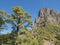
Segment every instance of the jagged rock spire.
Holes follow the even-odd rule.
[[[38,26],[40,26],[44,25],[44,27],[47,23],[60,24],[60,13],[58,13],[58,12],[53,10],[49,8],[41,8],[43,9],[39,10],[38,18],[35,20],[35,24]]]

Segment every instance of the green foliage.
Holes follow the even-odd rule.
[[[3,20],[5,12],[6,11],[0,10],[0,27],[3,23],[4,25],[4,20]]]
[[[21,7],[19,6],[13,7],[12,9],[14,13],[13,14],[8,14],[5,11],[0,11],[1,14],[0,15],[1,17],[0,17],[0,25],[4,25],[5,23],[12,24],[12,26],[13,28],[12,28],[12,32],[10,34],[9,33],[4,35],[0,35],[0,44],[4,44],[4,45],[14,45],[17,44],[17,45],[44,45],[44,40],[54,41],[56,43],[56,45],[60,45],[60,25],[52,24],[51,23],[48,23],[45,27],[36,27],[38,29],[32,30],[32,32],[29,31],[29,28],[31,25],[32,24],[32,21],[31,21],[31,15],[28,12],[24,11],[24,9]],[[9,43],[11,43],[11,44],[5,44],[5,43],[9,42]],[[0,26],[1,27],[1,26]],[[33,32],[33,33],[32,33]]]
[[[60,40],[57,40],[55,44],[56,45],[60,45]]]
[[[56,37],[59,41],[60,39],[60,32],[59,33],[58,32]]]
[[[44,45],[44,43],[43,43],[45,38],[45,40],[53,41],[54,43],[55,39],[55,36],[59,41],[60,37],[60,25],[58,25],[49,23],[44,27],[37,27],[37,29],[33,30],[33,35],[36,36],[34,37],[38,39],[39,45]]]
[[[29,27],[27,26],[31,25],[32,21],[31,20],[31,16],[28,12],[24,11],[24,9],[22,7],[19,6],[13,7],[13,10],[14,14],[12,14],[16,16],[15,17],[14,19],[12,18],[10,19],[14,21],[15,19],[15,21],[17,24],[18,28],[24,28]],[[13,17],[14,17],[15,16],[13,16]],[[21,29],[19,29],[19,30],[20,30]]]
[[[7,35],[7,36],[5,34],[6,38],[1,38],[4,39],[4,40],[0,40],[3,41],[2,43],[4,42],[4,40],[7,40],[7,41],[5,41],[5,42],[10,42],[10,43],[13,43],[13,44],[16,43],[16,39],[19,36],[18,33],[20,32],[20,30],[24,29],[24,30],[28,30],[28,28],[27,27],[30,27],[32,22],[31,20],[31,15],[29,13],[23,10],[23,8],[19,6],[14,7],[12,9],[14,13],[13,14],[8,14],[5,11],[0,11],[0,16],[2,17],[0,18],[0,24],[3,24],[4,23],[12,24],[12,26],[13,28],[12,28],[12,31],[11,34],[9,36]],[[25,36],[27,38],[27,37],[32,36],[30,34],[26,34],[26,36]],[[21,44],[23,44],[22,42]],[[9,38],[7,39],[7,38]],[[22,40],[22,41],[24,41]],[[13,42],[15,42],[13,43]],[[27,33],[28,33],[28,32]],[[26,36],[27,36],[27,37]],[[23,38],[24,39],[24,38]],[[28,38],[29,39],[29,38]]]
[[[17,36],[17,41],[19,44],[20,45],[38,45],[38,40],[34,38],[34,37],[30,32],[25,30],[21,30],[18,37]]]
[[[4,23],[3,19],[0,18],[0,24],[3,24]]]

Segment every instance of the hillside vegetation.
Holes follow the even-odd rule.
[[[51,22],[45,23],[47,19],[46,18],[45,16],[43,16],[43,20],[41,20],[42,18],[39,20],[38,23],[36,23],[36,26],[35,25],[32,27],[31,23],[32,24],[32,21],[31,21],[31,15],[27,12],[25,10],[24,11],[22,7],[17,6],[13,8],[13,11],[14,13],[13,14],[9,14],[4,11],[0,11],[0,33],[2,30],[5,30],[7,25],[6,24],[11,24],[12,27],[11,29],[12,29],[12,32],[11,33],[6,33],[6,34],[0,34],[0,45],[60,45],[60,24],[51,23]],[[43,22],[43,25],[41,25],[42,23],[40,23],[40,22]],[[44,20],[45,18],[46,20]],[[30,27],[30,30],[29,30]],[[39,21],[41,21],[39,22]],[[37,25],[37,24],[39,24]],[[31,30],[31,29],[33,29]],[[37,20],[36,21],[37,21]],[[32,28],[31,27],[32,27]],[[7,31],[7,30],[6,31]]]

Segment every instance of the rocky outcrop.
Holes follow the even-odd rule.
[[[44,40],[44,45],[56,45],[54,43],[47,40]]]
[[[51,9],[47,8],[44,8],[40,10],[39,11],[38,17],[35,21],[36,26],[42,26],[43,25],[44,26],[48,23],[56,24],[60,24],[60,13]]]
[[[32,34],[34,34],[35,33],[35,30],[38,30],[38,28],[37,27],[41,28],[42,27],[46,26],[48,23],[51,23],[52,24],[60,25],[60,13],[56,11],[54,11],[55,10],[49,9],[49,8],[43,8],[43,9],[39,10],[38,18],[37,19],[35,19],[35,23],[31,31]],[[46,38],[44,39],[44,45],[55,45],[55,42],[54,42],[51,40],[50,42],[48,38]],[[54,39],[55,39],[55,36],[54,36]],[[55,34],[54,35],[55,35]],[[37,35],[36,35],[37,36]],[[48,40],[47,40],[48,39]]]

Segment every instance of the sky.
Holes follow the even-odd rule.
[[[11,14],[12,12],[12,8],[16,6],[21,6],[25,11],[29,12],[32,16],[32,20],[34,23],[35,18],[39,17],[38,16],[38,13],[40,9],[45,8],[50,8],[59,12],[60,12],[60,0],[0,0],[0,10],[5,10],[6,12]]]

